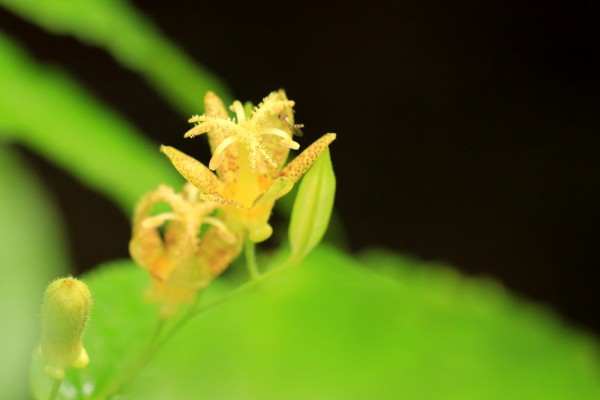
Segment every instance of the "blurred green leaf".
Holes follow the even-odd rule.
[[[27,371],[29,358],[38,338],[39,311],[44,288],[49,281],[69,269],[69,261],[66,256],[66,243],[62,233],[62,226],[52,202],[36,178],[26,167],[17,154],[4,145],[0,145],[0,220],[2,224],[0,231],[0,326],[2,330],[0,345],[0,379],[1,397],[7,399],[27,398]]]
[[[161,94],[186,115],[202,112],[202,97],[206,91],[211,90],[217,93],[228,103],[231,98],[228,91],[215,75],[194,62],[177,46],[165,38],[155,25],[124,0],[99,1],[95,0],[53,1],[25,0],[0,0],[0,4],[22,17],[38,24],[51,32],[74,35],[89,44],[104,47],[121,63],[146,78]]]
[[[4,93],[0,98],[0,136],[25,145],[71,173],[85,184],[105,195],[118,204],[128,213],[143,193],[163,183],[176,187],[182,184],[182,179],[158,151],[158,146],[148,142],[139,131],[97,101],[82,88],[62,73],[37,65],[29,58],[7,37],[0,35],[0,83]]]
[[[329,149],[326,148],[317,159],[314,164],[302,179],[293,207],[289,229],[289,235],[292,257],[301,259],[319,244],[328,227],[334,202],[336,183],[330,156]]]
[[[399,399],[582,399],[600,398],[600,367],[596,344],[588,337],[563,325],[546,311],[515,299],[495,285],[465,278],[455,273],[397,256],[376,256],[403,271],[404,282],[369,271],[355,260],[333,249],[319,247],[299,267],[265,282],[259,287],[199,315],[164,348],[132,385],[132,398],[149,399],[181,398],[234,399]],[[88,277],[87,281],[95,295],[96,306],[85,341],[92,360],[89,369],[71,371],[63,393],[100,390],[110,373],[122,367],[150,335],[154,310],[141,301],[141,292],[146,280],[142,271],[129,263],[120,263],[99,270]],[[213,297],[230,289],[221,281],[215,281],[206,294]],[[380,262],[372,256],[368,262]]]

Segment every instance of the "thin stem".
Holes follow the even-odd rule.
[[[152,335],[147,344],[146,348],[144,352],[150,352],[153,348],[154,346],[157,342],[159,337],[165,326],[165,320],[161,319],[159,319],[156,325]]]
[[[60,387],[62,382],[62,379],[54,379],[53,385],[51,391],[49,395],[48,400],[54,400],[56,399],[59,392]]]
[[[254,281],[258,279],[261,275],[256,261],[255,244],[251,240],[247,238],[245,242],[245,250],[246,264],[251,280]]]

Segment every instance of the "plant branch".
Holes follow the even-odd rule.
[[[245,250],[246,264],[251,280],[254,281],[258,279],[261,275],[257,264],[255,250],[255,244],[251,240],[247,238],[245,242]]]
[[[51,391],[49,395],[48,400],[54,400],[56,399],[59,392],[60,387],[62,382],[62,379],[54,379],[53,385]]]

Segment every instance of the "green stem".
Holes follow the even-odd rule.
[[[200,313],[212,308],[236,296],[246,292],[262,283],[296,266],[299,261],[296,257],[290,257],[279,267],[271,270],[263,274],[261,274],[255,279],[241,285],[219,298],[203,306],[197,308],[194,312],[189,315],[188,319],[189,319]]]
[[[48,400],[54,400],[56,399],[59,392],[60,387],[62,382],[62,379],[55,379],[53,383],[53,385],[51,391],[49,395]]]
[[[261,275],[257,264],[255,250],[255,244],[247,238],[245,242],[245,250],[246,264],[251,280],[255,281],[259,279]]]
[[[152,335],[148,342],[146,347],[145,352],[151,352],[153,348],[157,342],[160,335],[164,328],[166,321],[162,319],[159,319],[156,325]]]

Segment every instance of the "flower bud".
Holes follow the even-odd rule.
[[[72,277],[68,277],[55,280],[46,289],[42,306],[41,341],[39,352],[46,363],[44,367],[44,373],[55,379],[63,379],[65,368],[72,366],[83,368],[90,362],[86,351],[82,345],[82,338],[91,308],[91,294],[86,284]]]

